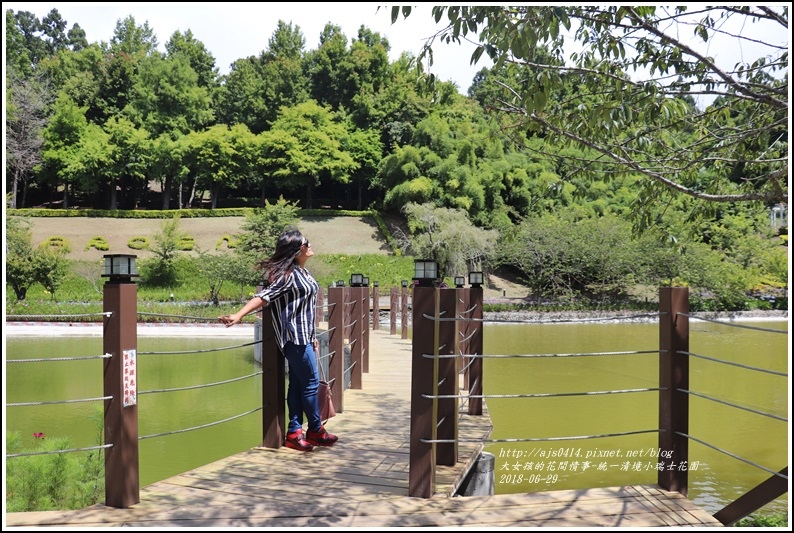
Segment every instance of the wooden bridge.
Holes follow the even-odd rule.
[[[718,520],[677,492],[669,492],[654,486],[631,486],[502,495],[454,497],[456,492],[479,455],[483,444],[459,443],[459,461],[453,466],[435,466],[435,495],[430,498],[409,497],[409,445],[412,342],[379,329],[369,332],[369,371],[362,376],[364,387],[345,391],[344,411],[328,422],[328,429],[340,436],[337,445],[304,453],[284,448],[254,448],[140,489],[140,502],[128,508],[114,508],[99,504],[82,510],[11,513],[5,515],[5,527],[266,527],[271,528],[312,527],[631,527],[722,526]],[[492,428],[486,407],[481,417],[459,412],[459,433],[462,439],[474,441],[488,439]]]

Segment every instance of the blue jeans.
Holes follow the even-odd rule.
[[[317,394],[319,382],[315,353],[312,345],[297,345],[288,341],[284,347],[283,352],[288,364],[289,377],[287,395],[287,403],[289,419],[288,426],[288,432],[294,432],[302,429],[304,413],[308,422],[308,428],[313,431],[319,431],[322,425],[319,409]]]

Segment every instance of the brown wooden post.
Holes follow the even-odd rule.
[[[107,313],[104,326],[103,341],[104,352],[112,355],[103,364],[104,395],[112,398],[104,401],[104,442],[113,446],[105,449],[105,505],[109,507],[128,508],[140,502],[138,428],[137,385],[137,286],[128,278],[110,278],[103,286],[103,311]]]
[[[285,360],[277,341],[270,308],[265,307],[258,313],[262,324],[261,352],[262,380],[262,411],[263,433],[262,447],[277,449],[283,446],[286,434],[286,423],[285,404],[286,392],[285,377],[286,367]]]
[[[451,320],[438,321],[439,332],[438,343],[438,396],[452,396],[451,398],[438,398],[437,418],[440,422],[437,431],[437,440],[448,440],[453,442],[441,442],[437,443],[436,464],[450,466],[454,466],[458,459],[458,403],[459,386],[457,364],[458,357],[440,357],[442,356],[456,356],[456,320]],[[439,317],[443,319],[455,319],[457,289],[444,288],[439,290]]]
[[[363,326],[361,310],[362,305],[361,294],[364,288],[358,287],[349,287],[347,294],[348,298],[346,302],[346,306],[349,310],[349,322],[350,326],[349,343],[351,352],[350,389],[362,389],[363,361],[363,349],[362,334]]]
[[[391,287],[390,292],[390,326],[391,324],[390,334],[395,335],[396,331],[397,314],[399,305],[398,302],[398,287]]]
[[[457,368],[459,372],[463,371],[463,388],[468,391],[469,383],[469,370],[468,365],[470,361],[469,337],[470,333],[474,329],[470,321],[471,313],[469,310],[469,290],[465,288],[456,288],[456,310],[455,315],[458,320],[456,323],[457,329],[455,353],[459,355]]]
[[[469,316],[473,330],[469,332],[470,337],[468,354],[474,356],[469,367],[469,383],[468,387],[470,396],[468,404],[468,415],[483,415],[483,402],[481,397],[474,397],[483,395],[483,361],[481,356],[483,352],[483,288],[474,286],[469,289],[469,306],[472,310]]]
[[[437,399],[422,395],[437,395],[437,368],[438,359],[424,356],[426,354],[435,354],[438,343],[438,322],[424,317],[423,315],[438,316],[438,289],[434,287],[416,287],[414,291],[413,306],[413,331],[411,385],[411,413],[409,447],[409,497],[431,498],[435,490],[436,421],[435,410]]]
[[[664,464],[664,468],[658,472],[658,485],[666,490],[679,492],[686,497],[688,490],[688,431],[689,397],[686,391],[689,387],[689,319],[687,315],[689,311],[689,292],[687,287],[661,287],[660,292],[659,343],[660,347],[659,380],[661,390],[659,394],[659,453],[658,462]]]
[[[379,286],[378,282],[374,282],[373,290],[372,295],[372,330],[379,330],[380,315],[379,304]]]
[[[401,297],[401,310],[402,314],[401,321],[401,339],[408,339],[408,315],[409,317],[408,308],[408,288],[403,286]]]
[[[362,288],[361,299],[361,317],[362,325],[361,329],[362,357],[362,373],[369,373],[369,340],[370,300],[370,288],[366,286]]]
[[[324,300],[324,290],[321,285],[317,293],[316,308],[317,309],[315,322],[315,326],[319,326],[325,317]]]
[[[328,315],[329,369],[328,378],[332,383],[332,400],[335,410],[340,413],[344,411],[343,399],[345,386],[344,377],[345,373],[344,362],[344,326],[343,322],[344,316],[344,292],[342,287],[328,287]]]

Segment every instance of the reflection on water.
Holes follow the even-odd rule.
[[[484,393],[490,395],[600,392],[596,394],[525,398],[490,398],[486,400],[494,425],[492,438],[507,441],[488,444],[485,449],[495,455],[495,492],[502,493],[657,483],[658,391],[627,392],[658,387],[658,353],[598,355],[607,352],[640,352],[658,350],[658,327],[654,324],[488,324],[484,327],[484,354],[594,354],[580,357],[485,358]],[[215,351],[211,349],[234,346],[237,339],[138,337],[139,416],[141,487],[261,444],[261,411],[233,418],[261,406],[261,376],[201,387],[258,372],[251,346]],[[690,400],[690,435],[708,445],[690,441],[689,498],[713,513],[772,475],[755,465],[777,471],[788,464],[788,378],[691,356],[690,390],[785,419],[785,422],[693,395]],[[87,360],[6,365],[6,403],[56,401],[102,397],[102,359]],[[690,350],[693,354],[788,374],[788,336],[701,322],[691,322]],[[102,401],[11,407],[6,410],[6,429],[19,431],[30,450],[35,446],[33,432],[70,437],[75,448],[96,445],[95,415]],[[102,337],[8,337],[6,359],[53,357],[82,357],[102,354]],[[764,511],[787,511],[786,495],[766,507]],[[756,327],[786,329],[786,322],[753,323]],[[533,442],[510,442],[529,439],[546,439]]]

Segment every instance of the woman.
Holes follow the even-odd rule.
[[[260,291],[236,313],[219,317],[220,321],[228,327],[238,323],[246,315],[264,306],[270,306],[277,341],[288,363],[289,379],[287,398],[289,421],[285,446],[302,451],[311,451],[314,446],[332,446],[337,440],[337,436],[328,433],[322,424],[317,395],[319,380],[315,355],[318,345],[315,332],[316,298],[319,286],[305,267],[305,263],[314,253],[308,240],[295,228],[283,233],[277,241],[275,251],[271,257],[262,261],[259,266],[265,273],[266,286]],[[304,413],[309,427],[305,437],[302,430]]]

